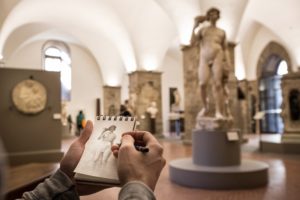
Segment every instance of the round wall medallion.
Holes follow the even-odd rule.
[[[29,114],[35,114],[41,111],[45,108],[47,99],[47,94],[46,89],[42,84],[37,81],[28,79],[20,82],[13,88],[12,95],[12,99],[14,104],[18,110],[24,113]]]

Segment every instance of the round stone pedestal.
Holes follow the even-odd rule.
[[[170,167],[170,179],[174,182],[184,186],[208,189],[233,189],[252,188],[266,185],[268,181],[268,165],[262,162],[251,160],[240,160],[240,154],[239,141],[227,141],[226,132],[214,131],[193,131],[193,158],[185,158],[171,161],[169,165]]]
[[[207,166],[234,166],[239,165],[241,161],[240,156],[240,144],[239,140],[233,141],[228,141],[227,136],[225,131],[204,131],[200,130],[198,131],[194,131],[192,137],[192,143],[193,161],[195,164]]]

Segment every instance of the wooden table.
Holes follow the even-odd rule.
[[[28,191],[29,191],[35,188],[37,184],[41,182],[52,174],[58,169],[59,165],[58,163],[31,163],[29,164],[21,165],[17,166],[9,167],[7,177],[7,186],[5,191],[6,197],[5,199],[11,199],[20,198],[23,192]]]

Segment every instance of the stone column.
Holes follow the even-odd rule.
[[[183,58],[184,92],[184,127],[185,127],[183,136],[182,137],[184,143],[191,144],[191,134],[195,126],[196,122],[196,118],[198,113],[202,107],[202,103],[200,97],[200,92],[198,76],[199,51],[199,48],[192,46],[183,46],[182,50],[183,54]]]
[[[253,118],[255,115],[259,110],[259,93],[257,85],[258,81],[256,80],[252,80],[254,81],[247,81],[248,83],[248,92],[247,96],[248,106],[248,119],[249,119],[248,123],[249,129],[249,133],[254,133],[259,134],[259,120],[256,120]]]
[[[284,123],[284,133],[282,136],[282,142],[287,143],[300,143],[300,91],[299,87],[300,83],[300,71],[292,73],[283,76],[281,84],[283,100],[282,105],[282,113],[281,113]]]
[[[103,99],[104,97],[103,104],[104,111],[103,114],[106,115],[110,115],[112,116],[119,115],[119,110],[121,103],[121,87],[104,86],[103,89]]]
[[[235,76],[235,70],[234,59],[235,61],[234,53],[234,49],[236,45],[235,43],[229,42],[228,45],[228,49],[231,61],[232,62],[231,65],[230,71],[228,84],[229,92],[229,97],[230,95],[229,101],[230,107],[233,117],[233,128],[238,128],[240,122],[238,118],[238,112],[240,112],[238,109],[238,104],[239,104],[237,96],[237,79]]]
[[[133,107],[134,114],[140,124],[137,129],[151,131],[150,124],[150,116],[147,112],[147,108],[149,107],[151,102],[156,102],[158,110],[155,120],[156,133],[153,133],[158,137],[162,137],[162,110],[161,87],[161,72],[145,71],[135,71],[129,75],[129,92],[130,102]]]
[[[239,128],[241,129],[241,133],[249,133],[251,132],[250,125],[251,125],[249,115],[248,111],[249,113],[248,97],[248,81],[244,79],[238,82],[238,85],[241,93],[239,94],[238,95],[237,93],[240,112],[238,112],[239,116],[239,119],[241,119],[242,123],[239,123]]]
[[[184,83],[184,95],[185,103],[184,108],[185,116],[184,114],[185,127],[185,131],[183,137],[183,142],[191,145],[191,137],[192,131],[195,127],[197,114],[202,109],[202,103],[200,97],[200,90],[198,76],[199,53],[200,51],[199,47],[191,46],[182,46],[183,57],[183,61]],[[230,70],[230,73],[228,85],[230,93],[230,107],[232,114],[234,118],[233,123],[233,127],[237,127],[237,108],[236,110],[238,104],[237,99],[237,80],[234,73],[234,51],[235,43],[228,43],[228,49],[232,63]],[[209,91],[211,90],[210,86],[206,89]],[[210,93],[209,98],[211,99],[213,98]]]

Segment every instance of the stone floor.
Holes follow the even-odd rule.
[[[155,193],[158,200],[240,200],[293,200],[300,199],[300,155],[288,155],[278,154],[262,153],[258,152],[258,137],[252,136],[249,137],[248,142],[242,145],[242,157],[244,158],[253,159],[265,162],[269,165],[269,184],[265,187],[246,190],[209,190],[189,188],[172,183],[169,179],[169,171],[168,162],[178,158],[191,157],[191,146],[184,146],[178,138],[169,138],[160,140],[164,148],[164,155],[167,160],[166,166],[163,170],[160,178],[156,187]],[[119,188],[110,188],[112,189],[107,189],[92,195],[80,197],[82,200],[103,199],[117,199]],[[65,150],[72,140],[70,139],[64,140],[63,147]]]

